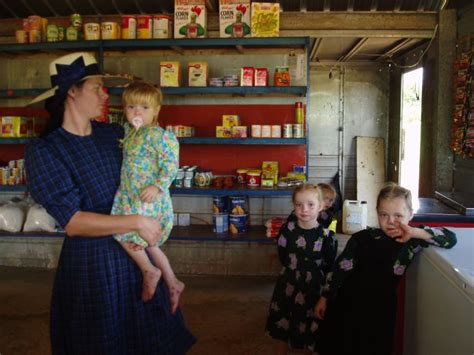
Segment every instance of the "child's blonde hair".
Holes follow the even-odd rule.
[[[323,196],[322,189],[317,185],[309,183],[303,183],[305,184],[298,185],[294,190],[292,196],[292,202],[295,203],[295,198],[298,193],[307,191],[311,191],[315,193],[316,193],[318,200],[322,205],[323,201]]]
[[[122,97],[122,103],[124,107],[129,104],[144,104],[153,107],[160,109],[163,101],[163,96],[161,90],[157,87],[149,83],[145,82],[132,82],[124,91]],[[154,118],[153,123],[156,123],[158,118],[158,115]]]
[[[317,186],[321,189],[323,194],[323,199],[324,197],[324,195],[330,195],[332,198],[332,200],[335,200],[337,196],[337,194],[336,189],[330,184],[323,183],[319,183]]]
[[[381,189],[378,195],[377,200],[377,210],[382,200],[388,200],[396,198],[400,198],[404,199],[407,207],[411,215],[413,211],[412,202],[412,196],[410,190],[400,186],[392,182],[389,182]]]

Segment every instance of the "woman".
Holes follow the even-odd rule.
[[[152,300],[146,303],[141,300],[142,277],[139,269],[119,244],[112,238],[112,234],[136,232],[151,245],[160,239],[159,223],[151,218],[137,215],[117,216],[110,215],[115,192],[119,184],[122,155],[118,142],[123,136],[123,129],[119,126],[100,123],[92,120],[100,115],[108,97],[103,90],[103,80],[115,78],[101,75],[95,58],[87,53],[72,53],[53,61],[50,66],[52,89],[34,99],[32,103],[47,99],[46,106],[51,116],[50,126],[42,137],[28,146],[25,156],[28,175],[28,188],[35,201],[43,205],[65,230],[67,235],[62,248],[53,289],[51,309],[51,338],[53,354],[184,354],[196,341],[186,328],[180,310],[171,315],[167,289],[163,282],[159,284]]]

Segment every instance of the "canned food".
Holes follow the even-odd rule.
[[[302,138],[304,137],[303,130],[303,124],[293,124],[293,137],[296,138]]]
[[[274,138],[281,138],[281,125],[272,125],[271,128],[271,137]]]
[[[59,40],[58,32],[58,28],[57,25],[53,24],[48,24],[46,28],[46,38],[47,42],[55,42]]]
[[[70,17],[71,26],[75,28],[76,28],[76,30],[80,31],[82,27],[82,18],[80,14],[74,13],[76,14],[71,14]]]
[[[293,136],[293,124],[284,124],[283,127],[283,138],[292,138]]]
[[[251,128],[251,133],[252,137],[261,137],[262,126],[260,125],[252,125]]]
[[[247,172],[247,186],[252,187],[259,187],[261,182],[261,172],[257,170],[252,170]]]
[[[172,36],[172,20],[171,16],[167,15],[157,15],[153,16],[153,38],[171,38]]]
[[[41,31],[38,29],[33,29],[29,31],[29,43],[37,43],[41,42]]]
[[[115,22],[102,22],[101,25],[101,38],[105,40],[109,40],[118,39],[118,24]]]
[[[37,30],[41,31],[42,27],[42,20],[40,16],[34,15],[30,15],[32,16],[28,16],[28,29],[29,31],[33,30]]]
[[[146,15],[140,15],[142,16],[137,16],[137,31],[136,35],[137,39],[151,39],[152,37],[152,16]]]
[[[58,26],[58,41],[63,41],[65,38],[65,28],[62,26]]]
[[[236,170],[237,178],[237,182],[240,184],[245,184],[247,181],[247,175],[248,169],[238,169]]]
[[[27,31],[23,30],[16,30],[15,33],[16,43],[28,43],[29,35]]]
[[[248,196],[229,196],[229,207],[228,211],[233,215],[239,215],[248,214],[249,212]]]
[[[137,38],[137,20],[135,16],[122,16],[122,39],[133,39]]]
[[[271,138],[271,126],[269,125],[262,125],[261,132],[261,137],[264,138]]]
[[[186,188],[191,188],[193,185],[193,178],[186,177],[184,178],[183,187]]]
[[[100,33],[101,35],[101,31],[99,23],[88,23],[84,24],[84,36],[85,40],[98,40],[101,38]]]
[[[212,209],[214,214],[223,213],[228,213],[228,206],[229,200],[228,196],[213,196],[213,202]]]
[[[71,26],[69,26],[66,30],[66,40],[69,41],[74,41],[78,40],[78,31],[75,27]]]
[[[248,218],[248,214],[240,215],[232,215],[232,213],[229,217],[229,232],[233,234],[237,234],[244,233],[247,231]]]

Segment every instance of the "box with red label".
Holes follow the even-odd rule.
[[[245,67],[241,68],[241,81],[240,79],[241,86],[253,86],[254,84],[254,73],[255,71],[253,67]]]
[[[254,85],[257,86],[268,86],[268,69],[266,68],[256,68],[255,70],[255,74]]]
[[[193,87],[203,87],[207,86],[208,70],[208,62],[188,62],[188,86]]]
[[[207,17],[205,0],[175,0],[174,23],[174,38],[201,38],[206,37]]]
[[[176,61],[161,61],[160,64],[160,87],[178,87],[180,84],[180,62]]]

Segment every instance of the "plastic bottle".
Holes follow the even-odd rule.
[[[353,234],[367,227],[367,201],[345,200],[343,205],[342,228],[343,233],[348,234]]]

